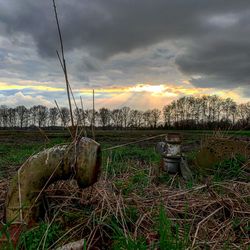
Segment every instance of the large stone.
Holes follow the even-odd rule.
[[[84,248],[85,245],[86,247],[86,241],[82,239],[81,240],[69,243],[63,246],[56,249],[57,250],[83,250]],[[87,250],[87,247],[86,248]]]

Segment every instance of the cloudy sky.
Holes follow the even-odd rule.
[[[90,107],[92,89],[95,89],[97,107],[105,106],[110,108],[128,106],[140,109],[161,108],[166,104],[184,95],[192,95],[215,94],[225,97],[232,97],[238,102],[250,101],[250,1],[243,0],[71,0],[56,0],[64,43],[70,82],[77,100],[82,96],[85,107]],[[22,105],[30,106],[36,104],[54,105],[54,100],[58,101],[61,106],[67,105],[65,91],[65,84],[61,68],[56,56],[56,50],[60,48],[53,9],[52,0],[35,1],[31,0],[0,0],[0,105],[4,104],[9,106]]]

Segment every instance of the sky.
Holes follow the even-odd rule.
[[[250,1],[243,0],[109,0],[56,0],[63,39],[70,84],[73,90],[78,106],[82,97],[84,107],[91,108],[92,89],[95,89],[96,107],[118,108],[126,106],[143,110],[155,108],[160,108],[174,100],[186,95],[199,96],[209,94],[216,94],[224,98],[229,97],[240,103],[250,101]],[[60,47],[52,2],[52,0],[37,1],[33,0],[0,0],[0,105],[16,106],[21,105],[30,106],[40,104],[53,107],[56,99],[60,106],[67,106],[64,76],[57,58],[56,52]]]

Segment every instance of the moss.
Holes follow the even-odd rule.
[[[199,171],[204,174],[208,174],[209,172],[213,171],[213,166],[217,164],[218,164],[224,160],[228,160],[232,158],[232,156],[241,155],[244,157],[249,157],[250,155],[250,150],[249,146],[247,142],[231,140],[224,138],[209,138],[202,144],[204,145],[201,149],[196,156],[195,161],[195,163]]]

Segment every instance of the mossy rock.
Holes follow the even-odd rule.
[[[248,142],[232,140],[225,138],[208,138],[202,143],[202,147],[201,148],[198,152],[195,159],[195,164],[199,170],[199,171],[205,173],[203,172],[208,173],[213,170],[213,166],[223,161],[234,157],[238,155],[240,155],[249,160],[250,156],[250,143]]]

